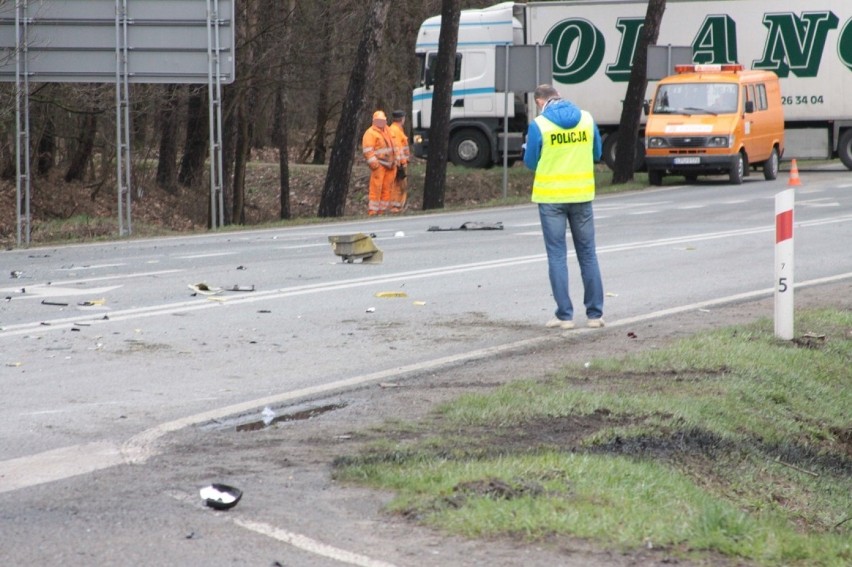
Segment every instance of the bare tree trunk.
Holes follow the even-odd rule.
[[[319,75],[324,83],[318,89],[316,113],[316,127],[314,135],[314,149],[312,163],[317,165],[325,163],[327,150],[325,141],[327,124],[329,117],[329,95],[328,88],[330,73],[332,53],[334,42],[329,42],[329,49],[323,50],[320,56],[319,67]],[[331,17],[322,18],[322,37],[332,38]]]
[[[236,140],[234,160],[232,222],[239,224],[245,224],[245,187],[246,169],[251,149],[251,126],[250,122],[251,106],[244,98],[239,103],[236,120]]]
[[[233,190],[232,173],[235,156],[236,106],[239,96],[237,84],[231,84],[223,86],[222,97],[223,118],[222,137],[222,182],[223,203],[232,203]],[[233,223],[232,214],[232,209],[226,205],[223,210],[224,224],[229,225]]]
[[[441,23],[438,52],[434,74],[435,80],[427,162],[424,184],[424,192],[423,209],[443,208],[444,201],[449,140],[449,127],[452,99],[452,88],[455,66],[455,55],[457,46],[460,17],[460,0],[442,0]]]
[[[209,112],[205,86],[191,86],[188,103],[185,146],[177,181],[182,185],[188,187],[196,185],[202,179],[208,147],[209,135]]]
[[[647,49],[649,45],[655,45],[659,34],[660,26],[666,5],[666,0],[649,0],[644,25],[634,55],[630,79],[624,101],[616,145],[616,156],[612,184],[627,183],[634,179],[635,161],[642,108],[647,87]]]
[[[164,95],[159,112],[160,139],[158,165],[156,175],[157,185],[171,194],[177,194],[177,116],[176,116],[179,87],[173,84],[165,86]]]
[[[366,88],[375,81],[376,57],[382,47],[384,27],[390,7],[390,0],[373,0],[368,10],[347,90],[332,149],[328,170],[323,189],[318,213],[319,217],[338,217],[344,214],[346,200],[353,162],[353,155],[356,145],[356,130],[358,126],[358,117],[364,112]]]
[[[273,135],[273,141],[278,149],[279,157],[280,202],[279,219],[291,219],[289,172],[289,131],[287,119],[289,108],[285,91],[283,86],[279,85],[275,99],[275,123]]]
[[[45,120],[44,127],[38,142],[37,149],[37,174],[44,175],[50,172],[55,163],[56,142],[55,135],[55,125],[51,115],[46,115]]]
[[[80,128],[76,150],[64,177],[66,182],[76,181],[80,181],[84,179],[86,172],[87,166],[92,156],[97,128],[97,115],[93,112],[85,113],[80,121]]]
[[[293,51],[293,36],[294,18],[296,7],[296,0],[288,0],[288,16],[280,41],[277,45],[279,72],[280,78],[276,86],[274,104],[273,141],[278,150],[279,158],[279,186],[280,190],[279,213],[279,219],[291,219],[290,194],[289,145],[289,118],[290,107],[287,90],[292,74],[292,67],[289,63],[290,55]],[[320,88],[320,96],[327,96],[327,88]]]

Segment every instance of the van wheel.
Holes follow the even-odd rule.
[[[485,168],[491,165],[490,146],[488,140],[484,134],[477,130],[471,129],[465,129],[457,132],[450,138],[449,155],[450,160],[454,165],[475,168]]]
[[[729,170],[729,175],[730,183],[734,185],[742,185],[746,166],[744,155],[740,151],[737,155]]]
[[[848,169],[852,170],[852,128],[848,128],[842,133],[839,140],[838,149],[838,154],[841,161]]]
[[[763,172],[765,180],[775,180],[777,177],[779,166],[779,158],[777,150],[774,146],[769,157],[763,165]]]
[[[661,186],[663,182],[663,174],[662,170],[648,169],[648,176],[649,184],[655,186]]]

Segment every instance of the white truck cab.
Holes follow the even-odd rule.
[[[454,164],[480,168],[489,166],[502,159],[503,119],[505,111],[505,94],[496,92],[495,85],[496,45],[523,45],[523,26],[513,15],[514,2],[505,2],[488,8],[461,11],[452,98],[449,157]],[[432,113],[433,83],[432,70],[436,62],[441,22],[441,16],[435,16],[424,21],[419,30],[415,49],[420,65],[419,81],[414,90],[412,120],[414,155],[425,158],[428,151],[428,133]],[[510,130],[514,132],[523,131],[527,119],[522,100],[510,95],[508,114],[510,122],[517,121]],[[513,160],[521,156],[522,135],[510,136],[509,157]]]

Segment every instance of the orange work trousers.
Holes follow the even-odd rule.
[[[391,213],[399,213],[403,211],[407,200],[407,178],[395,178],[390,196],[388,208]]]
[[[389,207],[390,200],[396,175],[396,167],[389,169],[381,165],[371,171],[369,190],[368,214],[372,216],[386,213]]]

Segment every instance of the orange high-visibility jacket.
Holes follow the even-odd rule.
[[[393,122],[389,127],[396,152],[397,165],[407,165],[410,159],[410,151],[408,138],[403,129],[398,122]]]
[[[394,146],[390,132],[387,128],[382,130],[372,125],[365,133],[362,140],[363,153],[366,160],[371,169],[375,169],[381,165],[388,169],[393,169],[396,164],[396,159]]]

